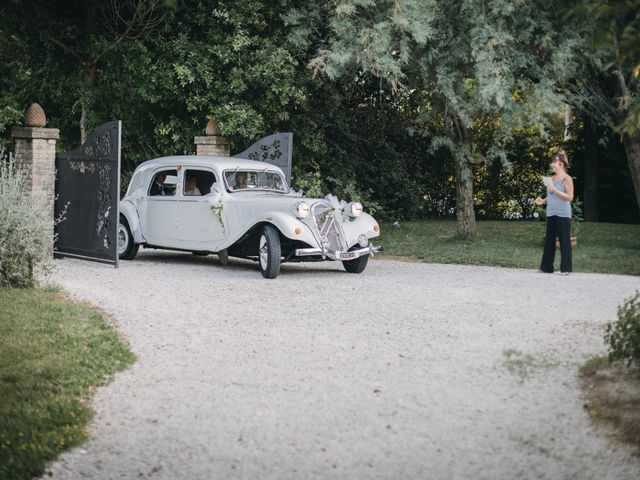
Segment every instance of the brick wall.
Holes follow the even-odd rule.
[[[20,169],[26,178],[28,189],[32,197],[34,204],[47,211],[47,224],[42,226],[50,234],[53,249],[54,217],[55,183],[55,162],[56,142],[59,137],[59,130],[50,128],[26,127],[16,127],[12,129],[11,135],[15,143],[15,162],[16,168]]]

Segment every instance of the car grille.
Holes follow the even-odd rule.
[[[336,217],[339,214],[330,206],[319,202],[313,205],[312,209],[312,213],[318,235],[322,244],[332,251],[347,251],[347,245],[342,230]]]

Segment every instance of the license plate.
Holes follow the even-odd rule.
[[[341,254],[341,259],[351,259],[356,258],[356,253],[354,252],[347,252]]]

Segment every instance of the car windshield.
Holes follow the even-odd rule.
[[[273,191],[287,193],[287,186],[285,180],[279,172],[266,170],[243,170],[238,169],[225,171],[225,180],[229,191],[262,190]]]

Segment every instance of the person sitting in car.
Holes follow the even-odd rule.
[[[197,182],[195,176],[191,174],[186,174],[184,196],[200,196],[202,195],[200,191],[197,186]]]
[[[156,176],[150,190],[150,196],[160,196],[169,195],[170,193],[165,190],[164,183],[167,176],[165,172],[159,172]]]
[[[247,173],[245,172],[239,172],[235,174],[235,185],[234,190],[239,190],[246,189],[248,188],[247,179]]]

